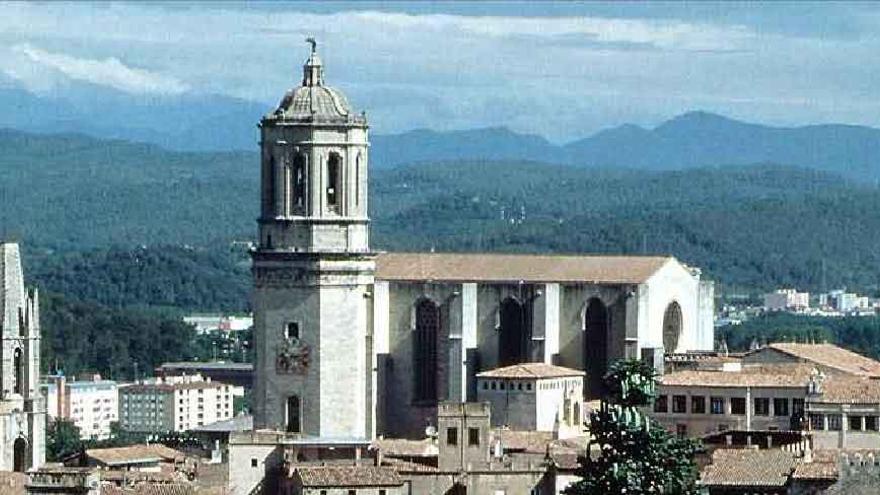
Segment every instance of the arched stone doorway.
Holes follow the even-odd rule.
[[[584,320],[584,370],[587,375],[587,396],[591,398],[597,398],[602,395],[603,387],[603,378],[608,366],[608,312],[604,303],[597,298],[591,298],[586,305]]]
[[[529,335],[526,309],[523,304],[510,296],[501,303],[500,312],[499,357],[499,366],[506,366],[527,361],[527,348]]]
[[[14,443],[13,450],[13,470],[16,472],[25,472],[27,468],[27,443],[25,439],[21,438],[17,438]]]
[[[664,314],[663,323],[663,333],[662,333],[664,353],[673,353],[676,351],[682,331],[682,312],[679,304],[675,300],[667,306]]]

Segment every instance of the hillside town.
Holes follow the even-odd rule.
[[[660,495],[830,495],[880,493],[880,363],[861,347],[796,332],[762,340],[742,330],[750,321],[787,316],[875,321],[880,315],[880,299],[845,289],[814,293],[784,285],[742,304],[723,297],[709,267],[695,266],[672,254],[566,254],[538,252],[379,250],[373,244],[370,115],[356,109],[330,76],[319,41],[310,36],[295,57],[305,59],[290,88],[278,88],[279,102],[258,121],[259,201],[242,207],[258,212],[249,249],[249,311],[190,310],[170,313],[199,342],[202,359],[174,354],[161,362],[118,363],[111,345],[86,349],[111,372],[66,372],[59,349],[41,344],[49,331],[44,309],[57,302],[35,288],[26,241],[0,239],[0,495],[575,495],[585,493],[652,493]],[[527,221],[526,209],[500,209],[503,223],[522,227]],[[137,343],[142,354],[161,344],[146,337]],[[747,349],[728,346],[729,335],[751,342]],[[628,478],[639,477],[642,491],[624,491]],[[67,314],[51,322],[62,327],[74,318]],[[286,64],[293,54],[277,55]]]

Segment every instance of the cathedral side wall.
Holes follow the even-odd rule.
[[[447,400],[449,387],[450,335],[461,335],[461,315],[451,315],[452,308],[461,308],[461,304],[453,304],[453,299],[461,296],[461,284],[445,284],[389,282],[388,307],[388,347],[392,370],[386,375],[387,383],[384,392],[386,396],[383,403],[386,413],[384,421],[388,435],[421,438],[427,425],[436,423],[436,403],[417,403],[414,399],[414,372],[413,337],[415,304],[425,296],[441,307],[441,329],[437,346],[438,366],[438,400]]]
[[[575,369],[584,370],[586,366],[585,355],[584,313],[590,299],[597,298],[605,304],[609,315],[609,341],[608,356],[623,356],[624,343],[627,325],[626,309],[621,297],[624,289],[617,287],[602,286],[590,284],[567,284],[562,286],[560,300],[559,343],[559,352],[556,364]]]

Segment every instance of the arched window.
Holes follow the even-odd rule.
[[[27,443],[25,439],[19,437],[14,441],[13,448],[13,470],[16,472],[25,472],[27,468]]]
[[[342,192],[342,158],[336,153],[330,153],[327,163],[327,178],[326,203],[329,210],[336,213],[341,213]]]
[[[529,336],[528,320],[525,306],[513,297],[509,297],[501,303],[500,312],[499,359],[499,365],[504,366],[526,362]]]
[[[584,369],[587,374],[588,393],[589,397],[601,397],[603,388],[603,378],[608,368],[608,315],[606,307],[599,298],[591,298],[587,303],[584,316]]]
[[[438,305],[427,299],[421,299],[417,304],[415,310],[415,326],[413,339],[414,351],[414,399],[418,401],[437,401],[438,341],[440,330],[440,309]]]
[[[359,206],[360,193],[361,187],[361,166],[362,154],[358,153],[355,164],[355,194],[354,198],[355,202],[355,206]]]
[[[22,352],[20,348],[14,350],[14,393],[22,395],[25,387],[24,382],[24,366]]]
[[[266,170],[267,177],[265,178],[266,184],[265,196],[266,208],[266,212],[268,216],[274,216],[276,213],[275,209],[276,205],[276,165],[274,157],[270,155],[267,169]]]
[[[305,156],[301,154],[297,154],[293,160],[292,187],[292,207],[294,214],[302,215],[305,214],[306,194],[306,160]]]
[[[664,353],[674,353],[677,349],[680,336],[682,332],[682,312],[679,304],[675,300],[667,306],[664,314],[663,323],[663,333],[662,333]]]
[[[295,395],[287,397],[287,417],[286,432],[301,433],[301,405],[299,397]]]

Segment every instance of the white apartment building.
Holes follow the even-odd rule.
[[[809,292],[799,292],[794,289],[779,289],[775,291],[764,295],[764,307],[770,311],[795,310],[809,309]]]
[[[157,378],[125,386],[120,388],[119,416],[122,428],[128,431],[160,433],[172,431],[181,432],[218,421],[231,419],[233,415],[234,398],[244,395],[243,387],[214,382],[200,375]]]
[[[50,376],[41,387],[47,403],[47,412],[50,418],[61,418],[71,420],[79,429],[81,438],[86,439],[101,440],[109,438],[111,431],[111,423],[118,421],[118,387],[115,381],[101,379],[100,375],[95,375],[88,380],[76,381],[69,381],[63,376]]]

